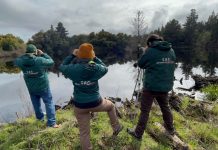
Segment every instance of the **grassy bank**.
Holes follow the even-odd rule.
[[[46,128],[45,123],[37,121],[32,117],[20,120],[15,123],[5,125],[0,127],[0,149],[3,150],[32,149],[55,149],[59,150],[80,149],[78,126],[72,109],[60,110],[57,113],[58,123],[62,123],[62,127],[58,129]],[[116,138],[112,137],[112,130],[109,124],[109,120],[106,113],[99,113],[91,120],[91,139],[94,149],[102,149],[109,150],[107,149],[126,150],[168,150],[173,149],[172,142],[164,136],[155,124],[157,122],[163,123],[162,120],[162,116],[158,106],[154,106],[150,115],[148,126],[144,135],[142,141],[137,141],[126,133],[126,127],[133,127],[136,123],[138,118],[129,119],[130,109],[128,112],[125,108],[121,108],[120,111],[123,115],[122,119],[119,120],[124,127],[124,130]],[[191,101],[186,97],[182,102],[182,112],[173,111],[176,128],[182,140],[189,145],[190,149],[202,150],[204,149],[213,150],[218,149],[218,117],[218,104],[214,102],[207,106],[210,108],[202,107],[197,107],[203,104],[195,101]],[[153,133],[157,135],[157,138],[150,133]]]

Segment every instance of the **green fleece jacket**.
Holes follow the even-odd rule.
[[[151,44],[151,45],[145,52],[142,56],[138,61],[138,66],[143,69],[145,69],[143,85],[146,90],[162,92],[167,92],[171,90],[173,86],[174,77],[175,65],[176,57],[174,51],[171,47],[171,44],[165,41],[156,41]]]
[[[88,108],[97,106],[101,100],[100,94],[99,93],[99,89],[98,80],[104,76],[107,72],[108,70],[106,66],[101,60],[96,57],[95,57],[93,61],[92,61],[85,59],[79,59],[75,62],[74,58],[76,59],[74,55],[69,55],[71,56],[66,57],[63,62],[59,68],[63,75],[73,81],[74,89],[73,96],[74,94],[74,103],[77,107],[84,108]]]
[[[36,56],[32,54],[25,54],[19,57],[15,60],[15,65],[19,67],[23,72],[25,81],[28,89],[30,93],[35,93],[40,92],[48,88],[49,88],[49,83],[47,69],[53,65],[54,63],[54,62],[51,57],[44,53],[40,56]]]

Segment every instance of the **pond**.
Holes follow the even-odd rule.
[[[1,103],[0,108],[0,123],[5,122],[12,122],[21,117],[28,115],[33,112],[31,103],[30,102],[30,98],[26,87],[23,78],[22,72],[18,73],[11,73],[13,74],[5,73],[0,73],[0,92],[1,90],[0,99]],[[128,63],[120,64],[116,63],[108,66],[109,70],[107,74],[99,81],[100,88],[100,92],[103,97],[119,97],[124,101],[127,97],[129,100],[132,96],[133,90],[135,85],[135,81],[137,73],[137,69],[133,67],[133,62],[126,62]],[[49,78],[51,90],[55,104],[64,105],[69,101],[71,96],[73,92],[73,87],[72,82],[68,79],[61,75],[58,78],[58,75],[54,73],[50,72],[49,74]],[[177,87],[189,88],[194,85],[194,80],[189,77],[183,73],[182,67],[182,63],[179,63],[175,73],[174,89],[178,92]],[[192,68],[192,74],[198,74],[205,75],[201,67]],[[182,86],[179,81],[182,78],[184,78]],[[218,70],[215,68],[216,75],[218,75]],[[199,93],[197,93],[196,98],[198,99]]]

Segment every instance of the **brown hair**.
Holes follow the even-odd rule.
[[[147,41],[147,46],[150,46],[153,41],[163,41],[164,40],[163,37],[160,36],[156,34],[152,34],[148,36]]]

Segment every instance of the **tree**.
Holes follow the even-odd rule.
[[[83,43],[91,41],[90,40],[87,35],[83,34],[79,34],[81,35],[72,35],[74,36],[70,37],[69,42],[70,40],[70,44],[72,48],[77,48]]]
[[[155,30],[150,33],[151,34],[157,34],[161,36],[163,36],[163,31],[164,33],[165,27],[163,25],[162,27]]]
[[[215,24],[216,26],[217,18],[217,14],[216,16],[214,10],[210,16],[209,16],[207,21],[206,24],[206,29],[209,30],[213,29],[214,27]]]
[[[211,37],[214,41],[218,41],[218,13],[216,16],[214,10],[211,15],[209,17],[206,23],[206,28],[209,32],[210,30],[212,34]]]
[[[15,35],[9,34],[5,34],[7,35],[0,35],[0,49],[4,50],[5,51],[11,51],[15,50],[24,49],[24,41],[18,37],[13,36]]]
[[[138,41],[138,43],[141,43],[142,36],[146,33],[147,26],[145,21],[143,11],[138,10],[135,17],[134,17],[132,21],[133,29],[133,34],[136,35],[137,35]]]
[[[177,45],[178,47],[178,44],[181,40],[182,34],[182,30],[181,26],[177,20],[173,19],[174,20],[170,20],[169,23],[168,21],[164,29],[162,29],[164,39],[172,43],[173,46]]]
[[[188,16],[184,25],[184,35],[185,39],[184,40],[186,45],[191,46],[189,47],[193,47],[195,43],[197,35],[197,22],[198,16],[195,9],[191,9],[191,12],[189,16]]]
[[[211,32],[207,31],[202,31],[204,32],[199,33],[197,39],[196,45],[196,49],[198,49],[198,51],[205,51],[207,47],[206,48],[207,44],[211,41]]]
[[[63,23],[59,22],[56,28],[56,32],[59,34],[60,38],[62,38],[66,39],[68,34],[68,32],[63,25]]]
[[[67,36],[68,33],[61,22],[59,22],[56,28],[56,30],[55,31],[52,24],[51,27],[47,32],[41,31],[32,36],[32,38],[28,43],[36,44],[37,48],[41,49],[53,57],[56,63],[55,64],[57,68],[59,64],[60,64],[63,58],[67,55],[68,55],[70,48],[69,42],[69,38]]]
[[[27,44],[32,44],[36,45],[36,47],[40,49],[44,49],[44,36],[45,34],[43,30],[40,31],[32,36],[31,40],[28,41]]]
[[[96,36],[95,32],[91,32],[88,36],[89,41],[95,38],[96,38]]]

